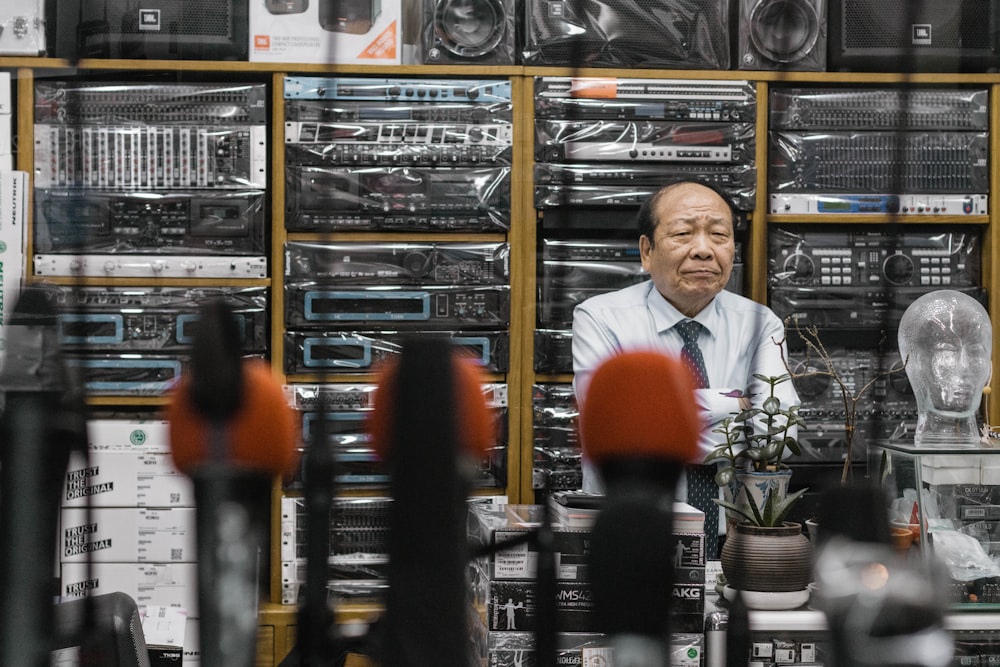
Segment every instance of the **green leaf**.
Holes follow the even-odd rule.
[[[703,463],[707,464],[720,459],[724,459],[728,460],[730,457],[728,451],[728,446],[724,445],[718,448],[717,448],[704,457]]]
[[[759,448],[762,460],[773,461],[778,460],[784,445],[783,441],[771,441],[763,447]]]
[[[794,438],[790,437],[786,437],[784,442],[786,447],[795,455],[801,455],[802,451],[799,442]]]
[[[762,405],[762,409],[765,414],[772,416],[778,414],[780,407],[780,399],[772,396],[765,399]]]
[[[714,477],[715,485],[722,487],[727,486],[736,478],[736,472],[734,468],[730,466],[728,466],[719,470]]]
[[[744,451],[745,456],[755,463],[761,461],[766,460],[766,458],[762,448],[752,448]]]

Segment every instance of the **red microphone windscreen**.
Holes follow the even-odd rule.
[[[188,375],[182,377],[166,409],[166,416],[169,423],[169,440],[174,463],[179,471],[189,475],[202,463],[219,463],[286,476],[294,472],[298,462],[298,429],[294,411],[285,397],[282,386],[265,362],[261,360],[248,360],[243,363],[243,400],[235,413],[222,424],[221,434],[225,437],[223,460],[217,460],[213,449],[214,439],[219,437],[219,425],[215,424],[197,409],[192,398],[192,378]]]
[[[482,367],[473,360],[455,352],[450,356],[454,383],[453,392],[455,406],[441,406],[441,410],[449,410],[455,419],[458,441],[461,448],[473,456],[480,456],[496,444],[497,432],[495,418],[487,403],[481,387],[486,380]],[[399,360],[394,358],[384,364],[380,370],[374,397],[374,408],[368,419],[368,430],[374,448],[382,460],[387,460],[391,453],[393,425],[399,401],[406,398],[399,395],[398,382]]]
[[[581,444],[588,457],[597,464],[609,459],[642,458],[675,460],[684,463],[691,461],[697,454],[702,420],[694,395],[694,387],[690,374],[681,360],[656,351],[631,351],[618,354],[602,363],[593,374],[579,416]]]

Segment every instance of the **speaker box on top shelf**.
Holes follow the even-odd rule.
[[[636,0],[525,0],[525,41],[522,60],[525,65],[555,65],[575,67],[656,68],[725,70],[730,68],[729,0],[649,0],[641,3]]]
[[[830,70],[883,71],[939,71],[962,72],[995,71],[1000,67],[1000,0],[829,0],[828,31],[828,65]]]
[[[319,21],[322,28],[329,31],[360,35],[366,34],[371,30],[382,11],[382,0],[319,0]]]
[[[185,59],[198,60],[246,60],[248,55],[248,0],[84,0],[58,0],[49,3],[48,14],[49,39],[54,56],[66,58]]]
[[[824,71],[826,67],[827,46],[826,41],[826,0],[739,0],[737,68],[744,70],[775,70]]]
[[[481,64],[514,65],[516,60],[516,27],[515,0],[423,0],[422,43],[424,62],[428,64]]]

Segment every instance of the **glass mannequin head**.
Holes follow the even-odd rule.
[[[906,373],[915,395],[918,413],[914,444],[931,443],[945,445],[978,444],[980,437],[975,415],[980,405],[983,389],[990,379],[992,331],[989,317],[983,306],[970,296],[953,290],[938,290],[921,296],[908,307],[900,322],[898,334],[899,350],[906,363]]]

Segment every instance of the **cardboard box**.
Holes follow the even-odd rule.
[[[67,471],[62,500],[63,507],[84,507],[89,499],[93,507],[195,507],[193,483],[188,477],[177,471],[169,454],[111,450],[92,450],[89,455],[89,466],[78,455],[72,457]]]
[[[250,61],[297,63],[324,63],[381,65],[401,63],[402,35],[401,0],[258,0],[250,4],[249,29]]]
[[[46,45],[44,0],[22,0],[18,2],[4,3],[4,7],[0,8],[0,55],[43,55],[46,51]]]
[[[169,423],[164,420],[94,419],[87,422],[88,445],[90,450],[113,450],[131,452],[156,453],[170,453],[169,432]]]
[[[535,634],[526,632],[487,632],[485,664],[489,667],[517,667],[536,664],[535,652],[536,648]],[[597,653],[610,653],[609,642],[606,636],[598,633],[571,633],[559,632],[556,637],[556,665],[583,665],[585,660]]]
[[[27,188],[27,176],[26,172],[10,171],[0,171],[0,369],[5,357],[8,321],[18,299],[22,285],[25,257],[25,240]]]
[[[88,514],[84,508],[64,508],[61,512],[59,538],[60,562],[84,562],[89,558],[94,562],[195,562],[197,558],[196,549],[196,510],[192,508],[173,508],[157,509],[136,507],[138,508],[95,508]]]
[[[88,573],[87,563],[65,563],[60,566],[60,595],[63,600],[75,599],[85,595],[98,595],[118,591],[128,594],[135,600],[140,609],[144,609],[147,605],[177,607],[187,610],[189,617],[197,617],[197,565],[193,563],[104,563],[97,562],[89,564],[92,572]]]

